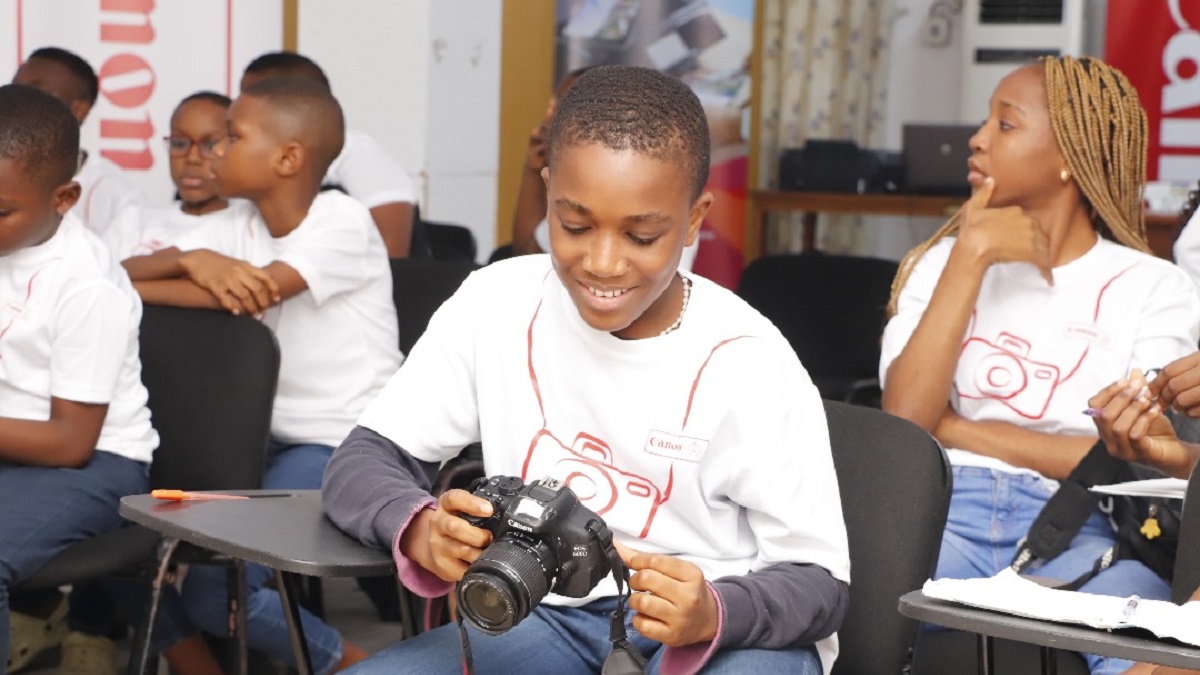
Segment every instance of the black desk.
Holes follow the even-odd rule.
[[[126,496],[121,501],[119,513],[125,518],[163,534],[169,540],[182,541],[223,554],[238,561],[252,561],[274,569],[300,675],[312,674],[312,668],[306,642],[301,633],[297,594],[301,576],[378,576],[391,573],[394,568],[389,552],[363,546],[342,533],[323,515],[319,490],[289,491],[232,491],[227,494],[262,495],[286,495],[238,500],[170,502],[158,500],[146,495]],[[244,589],[239,589],[238,609],[244,611]],[[244,626],[244,614],[237,624]],[[244,642],[241,648],[244,664]]]
[[[1043,673],[1054,673],[1056,668],[1055,650],[1061,649],[1096,654],[1183,668],[1200,669],[1200,648],[1138,636],[1122,631],[1110,632],[1079,625],[1059,623],[1021,617],[929,598],[919,590],[905,594],[899,601],[899,611],[905,616],[926,622],[979,634],[980,638],[979,673],[989,675],[993,672],[991,638],[996,637],[1038,645],[1043,648],[1042,665]]]

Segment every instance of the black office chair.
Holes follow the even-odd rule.
[[[1180,528],[1179,544],[1173,576],[1173,601],[1180,604],[1187,601],[1200,586],[1200,463],[1194,469],[1191,475],[1184,503],[1184,515]]]
[[[396,258],[390,260],[393,285],[393,297],[399,321],[401,351],[407,354],[418,339],[424,332],[432,315],[458,288],[470,273],[480,267],[472,261],[464,260],[459,261],[428,259]]]
[[[948,459],[938,444],[916,425],[878,410],[825,400],[832,453],[838,479],[849,544],[852,580],[849,612],[838,634],[840,647],[833,675],[896,675],[907,672],[920,625],[896,611],[900,596],[921,586],[934,572],[949,504],[952,483]]]
[[[885,310],[897,264],[887,260],[812,252],[800,254],[770,256],[753,260],[743,273],[737,291],[738,295],[775,324],[792,346],[824,398],[878,407],[879,395],[877,376],[880,356],[880,340],[885,322]]]
[[[141,323],[140,348],[143,381],[148,391],[152,422],[161,439],[150,469],[150,487],[191,490],[255,489],[261,486],[268,444],[271,414],[279,366],[279,350],[273,334],[266,326],[250,318],[214,311],[146,306]],[[13,595],[40,591],[101,576],[133,573],[148,579],[170,561],[158,561],[159,534],[133,525],[72,545],[49,561],[42,569],[12,590]],[[149,640],[148,624],[139,627],[128,673],[140,675],[147,665],[137,657]]]

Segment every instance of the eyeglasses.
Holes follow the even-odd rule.
[[[215,149],[224,139],[211,137],[197,140],[186,136],[167,136],[163,138],[170,156],[185,157],[190,153],[194,144],[199,150],[201,157],[208,158],[215,156]]]

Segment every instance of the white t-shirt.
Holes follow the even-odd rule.
[[[168,206],[154,207],[135,205],[124,210],[112,221],[103,235],[103,239],[119,260],[145,255],[173,246],[176,239],[212,220],[235,217],[237,212],[227,208],[202,215],[187,214],[181,210],[181,202],[177,201]]]
[[[541,251],[546,252],[550,252],[550,233],[548,220],[543,218],[534,229],[534,238]],[[700,241],[700,237],[698,235],[693,244],[684,248],[679,265],[679,269],[686,271],[691,271],[697,252]]]
[[[69,212],[52,238],[39,245],[0,257],[0,415],[12,418],[44,421],[50,418],[51,398],[108,406],[96,449],[147,463],[158,444],[158,436],[151,424],[146,390],[142,383],[138,339],[143,307],[125,272],[103,243]]]
[[[256,209],[248,201],[230,205],[228,216],[213,220],[179,238],[175,245],[182,250],[207,249],[263,267],[277,260],[297,270],[309,289],[268,310],[262,320],[274,330],[281,350],[281,365],[272,418],[272,438],[285,443],[312,443],[337,446],[351,430],[364,408],[379,392],[402,361],[389,262],[382,240],[365,206],[342,193],[319,193],[301,224],[285,237],[273,238]]]
[[[358,421],[426,462],[451,459],[466,444],[482,440],[487,475],[521,476],[527,483],[549,474],[565,480],[585,505],[599,513],[622,542],[644,551],[673,553],[700,566],[708,579],[740,574],[785,561],[819,564],[838,579],[849,581],[847,543],[823,407],[819,394],[788,343],[771,323],[732,293],[700,277],[690,276],[694,287],[680,328],[664,336],[628,341],[587,326],[544,254],[504,260],[475,272],[437,312],[403,366]],[[610,577],[582,600],[550,595],[545,602],[576,605],[617,593]],[[824,663],[832,663],[833,640],[819,642]]]
[[[1173,246],[1173,253],[1176,264],[1187,273],[1190,278],[1200,287],[1200,223],[1200,208],[1189,220],[1178,236]]]
[[[349,129],[345,134],[343,149],[330,166],[322,184],[339,186],[369,209],[390,203],[402,202],[415,204],[417,200],[412,178],[404,168],[381,147],[372,137],[361,131]]]
[[[1096,436],[1094,422],[1084,414],[1088,399],[1135,368],[1144,370],[1161,367],[1196,350],[1200,332],[1200,298],[1194,285],[1181,270],[1170,263],[1098,237],[1098,243],[1079,259],[1053,269],[1054,286],[1049,286],[1033,265],[1024,263],[993,264],[985,273],[972,318],[964,335],[949,404],[960,416],[973,421],[1003,421],[1048,434]],[[918,262],[900,296],[897,315],[890,320],[884,332],[879,376],[885,387],[888,368],[905,347],[923,314],[956,240],[948,238],[938,243]],[[955,465],[982,466],[1015,473],[1034,473],[997,460],[960,449],[947,449]]]
[[[71,211],[92,231],[103,236],[109,225],[121,212],[130,206],[144,204],[146,200],[138,186],[126,175],[120,167],[97,153],[89,153],[85,162],[75,177],[81,188],[80,198]]]

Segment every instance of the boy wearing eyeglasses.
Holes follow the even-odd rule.
[[[112,222],[103,234],[105,242],[120,260],[152,253],[172,245],[178,238],[211,220],[237,218],[239,209],[229,209],[230,200],[219,194],[212,169],[213,151],[225,136],[226,115],[231,102],[227,96],[203,90],[187,97],[175,108],[170,121],[170,134],[164,139],[168,153],[170,173],[176,192],[176,201],[168,206],[154,207],[135,206],[124,210]]]

